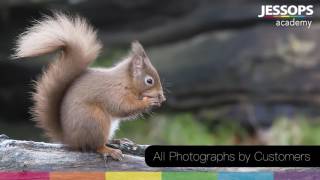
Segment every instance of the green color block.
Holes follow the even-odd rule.
[[[217,173],[211,172],[162,172],[162,180],[217,180]]]

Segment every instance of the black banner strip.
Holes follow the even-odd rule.
[[[320,146],[163,146],[155,145],[147,148],[145,154],[145,160],[147,164],[152,167],[320,167]]]

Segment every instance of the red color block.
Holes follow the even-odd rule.
[[[0,180],[49,180],[49,172],[0,172]]]

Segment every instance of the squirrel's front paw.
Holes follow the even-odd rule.
[[[158,106],[158,108],[161,104],[159,100],[159,98],[153,97],[143,97],[143,101],[147,102],[148,106]]]

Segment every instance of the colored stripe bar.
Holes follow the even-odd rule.
[[[300,18],[298,19],[309,18],[307,16],[301,15],[297,15],[295,16],[264,16],[263,19],[285,19]]]
[[[0,180],[105,180],[103,179],[110,180],[315,180],[320,179],[320,171],[315,171],[308,170],[304,171],[296,171],[270,172],[218,172],[220,173],[212,172],[148,172],[84,172],[20,172],[0,172]]]
[[[272,17],[279,18],[303,18],[307,16],[301,15],[296,15],[294,16],[274,16]]]

